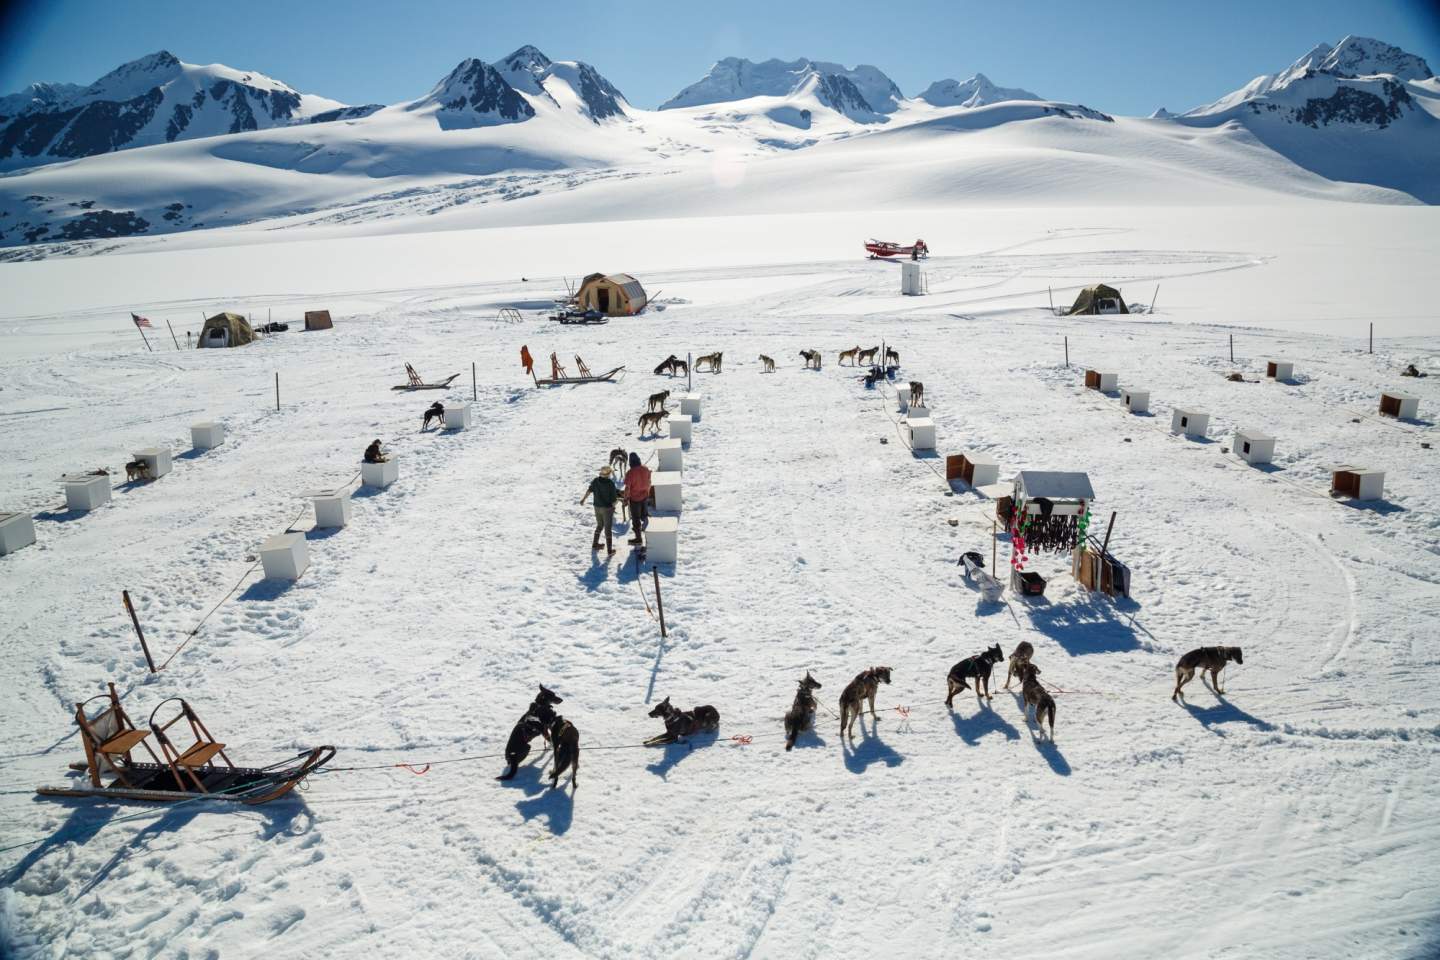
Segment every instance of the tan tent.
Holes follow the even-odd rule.
[[[304,316],[306,331],[332,329],[333,325],[329,310],[319,310],[317,311],[306,311]]]
[[[1067,315],[1129,314],[1129,312],[1119,290],[1104,284],[1098,284],[1082,290]]]
[[[646,292],[638,280],[627,274],[606,275],[597,273],[585,277],[576,296],[577,304],[580,310],[596,310],[609,316],[635,315],[646,306],[648,299]]]
[[[202,328],[197,345],[201,348],[214,347],[233,347],[251,343],[255,338],[253,330],[247,320],[241,315],[228,312],[222,312],[206,319]]]

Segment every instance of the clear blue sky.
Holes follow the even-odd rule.
[[[353,103],[391,103],[421,95],[465,56],[494,60],[528,42],[555,58],[591,62],[638,106],[652,107],[703,75],[714,60],[726,56],[820,59],[878,65],[910,96],[937,79],[984,73],[996,82],[1122,114],[1147,114],[1161,104],[1177,111],[1209,101],[1260,74],[1280,69],[1321,41],[1334,43],[1350,32],[1396,43],[1440,69],[1440,4],[1433,0],[1193,0],[894,0],[659,2],[653,0],[505,2],[442,0],[401,4],[376,0],[207,2],[203,0],[53,0],[0,4],[0,94],[38,80],[88,83],[123,62],[163,48],[192,63],[219,62],[272,75],[298,89]]]

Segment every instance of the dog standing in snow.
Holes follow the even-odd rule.
[[[1016,647],[1009,659],[1009,664],[1007,672],[1007,677],[1004,688],[1010,690],[1011,678],[1020,675],[1022,668],[1029,663],[1034,653],[1033,645],[1027,641],[1022,641]]]
[[[997,643],[981,653],[963,660],[954,665],[949,672],[947,679],[948,693],[945,706],[952,707],[954,695],[960,691],[968,688],[967,679],[974,679],[977,699],[982,695],[988,700],[993,699],[989,692],[989,683],[994,665],[1004,659],[1003,651]]]
[[[875,710],[875,701],[878,687],[881,683],[891,684],[891,667],[872,667],[860,673],[843,689],[839,702],[842,737],[847,734],[853,736],[853,725],[863,712],[864,702],[868,700],[873,725],[878,719]]]
[[[762,373],[774,373],[775,369],[775,364],[773,359],[764,355],[759,355],[759,360],[762,366]]]
[[[813,691],[822,687],[821,683],[813,678],[808,671],[805,677],[799,681],[797,692],[790,708],[784,716],[784,725],[786,733],[786,752],[792,750],[799,734],[811,728],[817,704]]]
[[[554,765],[551,772],[552,782],[552,789],[557,789],[560,776],[569,768],[571,775],[571,784],[572,794],[578,787],[578,765],[580,746],[578,728],[561,716],[556,716],[551,725],[549,736],[554,749]]]
[[[422,421],[422,432],[427,430],[432,420],[439,422],[443,421],[444,413],[444,408],[442,403],[437,401],[431,404],[424,413]]]
[[[639,430],[641,437],[648,433],[658,434],[661,420],[669,416],[669,411],[664,410],[642,414],[638,421]]]
[[[531,742],[538,736],[549,742],[551,737],[551,728],[556,716],[553,707],[563,702],[561,698],[541,684],[536,697],[513,728],[505,750],[508,768],[497,780],[511,780],[517,773],[519,764],[528,756]]]
[[[1022,692],[1027,714],[1027,723],[1032,712],[1041,738],[1044,734],[1044,724],[1047,716],[1050,728],[1050,741],[1054,742],[1054,734],[1056,707],[1053,698],[1037,680],[1040,670],[1034,663],[1028,663],[1021,669]]]
[[[1224,694],[1220,686],[1219,674],[1228,662],[1232,661],[1238,664],[1243,664],[1241,647],[1216,646],[1198,648],[1183,655],[1178,662],[1176,668],[1176,685],[1171,701],[1184,700],[1182,687],[1192,680],[1197,670],[1201,673],[1202,683],[1206,683],[1204,674],[1209,673],[1211,678],[1210,687],[1218,695]]]

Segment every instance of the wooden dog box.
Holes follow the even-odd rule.
[[[66,478],[63,483],[68,509],[83,512],[93,510],[111,500],[111,487],[110,476],[101,474]]]
[[[679,512],[682,508],[682,476],[679,472],[669,471],[657,471],[652,474],[651,481],[656,510]]]
[[[1118,383],[1118,374],[1102,372],[1092,369],[1087,369],[1085,373],[1085,387],[1105,393],[1116,391]]]
[[[1374,501],[1383,499],[1385,471],[1345,465],[1338,467],[1332,472],[1331,496],[1341,496],[1360,501]]]
[[[1379,410],[1380,414],[1402,419],[1408,419],[1412,420],[1418,418],[1418,397],[1403,393],[1386,391],[1381,394]]]
[[[1289,381],[1293,379],[1294,367],[1293,362],[1274,360],[1267,362],[1267,367],[1266,374],[1267,378],[1274,379],[1280,381]]]
[[[135,459],[146,462],[149,479],[155,480],[169,473],[172,467],[171,454],[168,449],[156,448],[146,448],[132,453]]]
[[[1141,413],[1148,412],[1149,406],[1149,391],[1132,389],[1123,392],[1123,406],[1132,413]]]
[[[361,479],[364,486],[380,489],[387,488],[398,480],[398,459],[393,458],[381,463],[361,463]]]
[[[261,544],[259,551],[266,579],[297,580],[308,566],[308,544],[302,533],[281,533],[270,537]]]
[[[197,450],[210,450],[224,443],[225,437],[225,429],[223,424],[216,422],[204,422],[191,425],[192,447]]]
[[[315,525],[319,529],[342,528],[348,525],[352,514],[352,502],[348,491],[312,496],[316,520]]]
[[[1272,463],[1275,445],[1275,438],[1255,430],[1242,429],[1235,433],[1233,445],[1236,454],[1248,463],[1255,465]]]
[[[0,513],[0,555],[7,555],[34,543],[36,539],[33,521],[29,514],[15,513]]]
[[[701,393],[682,393],[677,397],[680,407],[680,412],[691,418],[693,422],[701,421],[701,410],[702,402]]]
[[[456,431],[462,431],[470,428],[472,424],[472,413],[470,405],[465,403],[445,404],[444,409],[444,425],[447,430]]]
[[[1205,438],[1208,427],[1209,414],[1192,410],[1177,408],[1172,412],[1172,420],[1171,433],[1180,433],[1189,437]]]
[[[657,516],[649,519],[644,535],[646,546],[646,555],[649,560],[656,563],[673,563],[677,561],[679,519],[674,517]]]
[[[666,439],[655,442],[658,470],[668,472],[681,472],[683,467],[683,458],[682,441],[678,439]]]
[[[692,430],[693,422],[690,416],[682,414],[683,415],[673,415],[667,420],[670,439],[681,441],[685,446],[690,444],[693,434]]]

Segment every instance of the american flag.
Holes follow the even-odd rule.
[[[149,319],[132,313],[132,319],[137,327],[152,327],[152,323]]]

